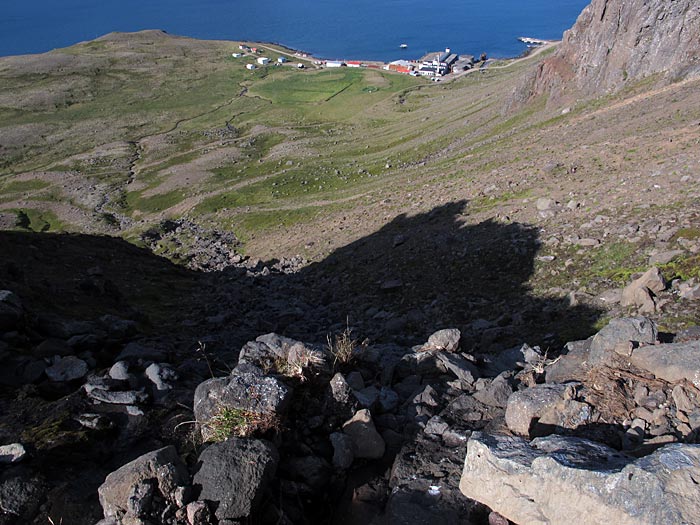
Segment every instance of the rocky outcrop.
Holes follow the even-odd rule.
[[[555,100],[565,98],[567,93],[579,93],[585,95],[595,95],[618,90],[627,83],[653,75],[660,74],[671,80],[700,74],[700,7],[695,0],[633,0],[594,0],[583,11],[574,26],[564,34],[563,42],[555,55],[542,63],[537,75],[534,92],[538,94],[549,92]]]
[[[590,524],[609,523],[624,524],[699,523],[700,511],[695,502],[697,495],[697,479],[700,474],[700,446],[681,444],[670,445],[644,458],[635,460],[603,445],[582,439],[559,436],[539,437],[530,443],[520,438],[504,436],[491,436],[476,431],[469,441],[460,488],[466,496],[487,504],[500,514],[517,523],[537,524],[568,523]]]

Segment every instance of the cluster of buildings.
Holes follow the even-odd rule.
[[[422,58],[420,61],[396,60],[388,64],[385,69],[416,76],[422,76],[434,78],[438,78],[453,72],[466,70],[472,68],[475,62],[474,57],[470,55],[459,55],[454,53],[448,48],[443,52],[431,53]]]
[[[384,69],[400,73],[409,74],[413,76],[422,76],[438,80],[442,77],[453,72],[463,71],[474,67],[475,59],[473,55],[458,55],[447,48],[444,52],[430,53],[418,61],[402,60],[397,60],[385,65],[378,63],[365,63],[357,60],[343,61],[336,60],[314,61],[314,64],[328,68],[336,68],[345,67],[356,68],[365,67],[377,69],[383,66]],[[242,53],[231,53],[234,58],[241,57],[245,54],[252,53],[253,55],[261,53],[260,49],[242,44],[238,46]],[[270,58],[260,56],[256,58],[256,63],[263,66],[270,64]],[[280,65],[289,61],[286,57],[279,56],[275,65]],[[256,69],[256,64],[247,64],[246,67],[251,70]],[[294,56],[308,56],[297,52]],[[297,68],[303,68],[304,64],[298,63]]]
[[[453,52],[448,48],[444,52],[430,53],[418,61],[402,60],[393,61],[383,66],[384,69],[400,73],[409,74],[413,76],[423,76],[437,79],[450,73],[458,71],[463,71],[472,68],[475,63],[475,58],[471,55],[459,55]],[[375,64],[366,64],[359,61],[344,61],[330,60],[323,63],[326,68],[353,67],[371,67],[378,68],[379,66]]]
[[[242,57],[247,53],[257,54],[262,51],[255,47],[252,47],[242,44],[238,46],[242,53],[237,53],[235,52],[230,55],[234,58],[238,58]],[[267,57],[261,56],[256,58],[256,63],[263,66],[270,64],[271,60]],[[285,56],[279,56],[275,65],[281,65],[290,61]],[[250,63],[245,66],[249,70],[254,70],[258,67],[255,65],[257,64]],[[297,68],[303,69],[304,67],[303,63],[298,63]],[[295,56],[299,56],[298,52]]]

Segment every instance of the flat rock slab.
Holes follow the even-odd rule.
[[[686,523],[700,523],[700,507],[697,503],[700,474],[700,445],[672,444],[659,449],[651,455],[635,460],[603,445],[579,438],[556,436],[535,439],[530,443],[522,438],[507,436],[492,436],[476,431],[469,441],[460,487],[463,494],[490,507],[513,522],[527,524],[586,524],[647,525]]]
[[[629,359],[631,363],[640,368],[653,373],[656,377],[672,383],[684,380],[688,380],[700,389],[700,341],[691,341],[689,342],[647,346],[635,349]]]
[[[469,385],[473,385],[477,378],[479,378],[480,374],[476,366],[466,359],[456,354],[444,352],[441,351],[436,354],[438,359],[444,364],[446,368],[454,374],[461,381]]]

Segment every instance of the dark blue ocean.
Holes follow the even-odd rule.
[[[0,56],[42,52],[100,36],[111,31],[132,31],[144,29],[162,29],[170,33],[206,39],[247,40],[277,42],[324,58],[382,60],[401,58],[416,58],[427,52],[449,47],[461,54],[479,54],[484,52],[493,57],[512,57],[522,53],[526,47],[516,39],[519,35],[547,39],[559,39],[565,29],[570,27],[589,0],[446,0],[434,4],[424,0],[93,0],[4,0],[0,13]],[[406,50],[398,50],[401,43],[409,45]]]

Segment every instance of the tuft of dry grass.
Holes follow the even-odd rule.
[[[231,437],[249,437],[255,434],[259,434],[279,427],[279,420],[274,414],[260,413],[247,410],[229,407],[221,407],[218,411],[205,425],[210,441],[221,442]]]
[[[355,352],[358,345],[357,340],[352,337],[351,329],[347,325],[344,331],[332,337],[330,333],[327,336],[327,344],[329,352],[333,355],[334,361],[333,365],[335,366],[339,364],[344,365],[353,361],[355,357]]]

